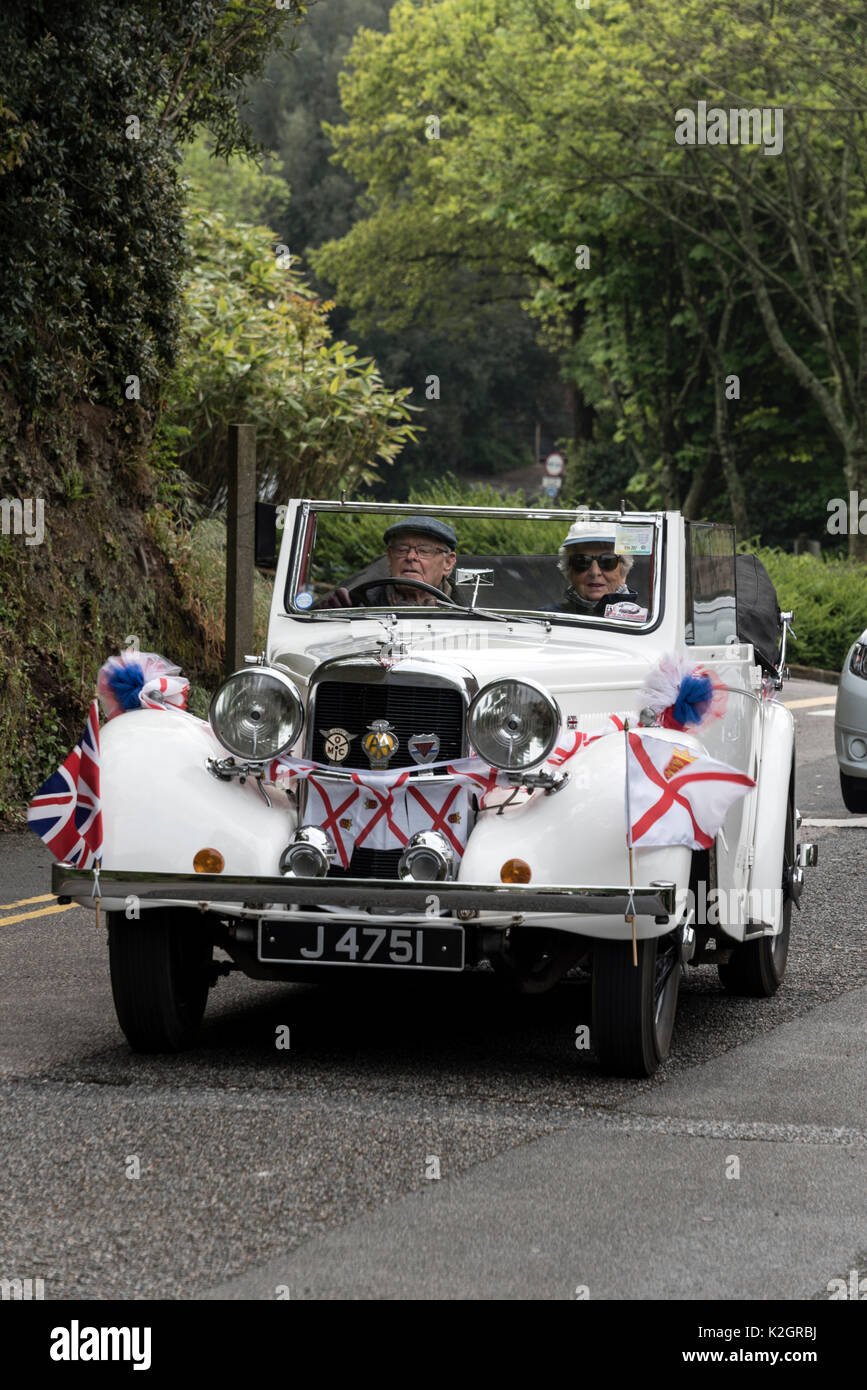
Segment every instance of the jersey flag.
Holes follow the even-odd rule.
[[[731,767],[689,747],[643,733],[630,732],[627,736],[627,809],[628,844],[641,846],[686,845],[697,850],[710,847],[730,807],[756,785],[753,779]]]

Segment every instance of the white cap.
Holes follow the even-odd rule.
[[[607,542],[613,545],[616,538],[614,525],[610,522],[594,521],[579,521],[574,522],[562,544],[561,549],[584,542],[594,542],[598,543]]]

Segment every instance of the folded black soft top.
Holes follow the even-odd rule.
[[[737,554],[736,558],[737,628],[739,640],[753,644],[757,659],[765,671],[776,670],[781,625],[780,608],[775,588],[766,569],[758,557],[752,554]]]

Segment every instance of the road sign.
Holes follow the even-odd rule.
[[[542,486],[542,490],[544,494],[550,497],[556,497],[561,489],[563,481],[562,477],[556,476],[547,476],[543,479]]]
[[[544,467],[546,472],[550,477],[559,478],[564,473],[566,464],[563,455],[557,452],[552,452],[544,459]]]

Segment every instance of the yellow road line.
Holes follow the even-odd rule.
[[[831,704],[836,703],[836,695],[816,697],[781,702],[789,709],[804,708],[812,706]]]
[[[56,904],[48,908],[15,915],[11,917],[0,918],[0,927],[13,924],[30,919],[61,913],[71,910],[79,904]]]
[[[23,906],[38,902],[54,901],[54,895],[50,893],[16,901],[8,904],[0,905],[0,911],[2,911],[16,907]]]

